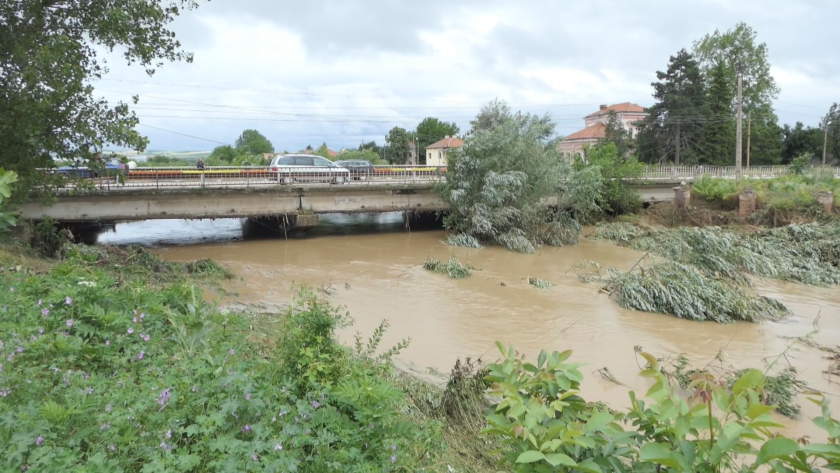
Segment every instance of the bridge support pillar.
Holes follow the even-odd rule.
[[[739,196],[738,214],[741,219],[749,217],[757,208],[757,197],[752,188],[747,188],[742,190]]]
[[[829,191],[822,191],[818,193],[816,198],[817,202],[823,206],[827,214],[832,214],[834,211],[834,196],[833,192]]]
[[[305,214],[301,215],[291,214],[282,215],[250,218],[243,223],[243,233],[246,237],[261,236],[270,236],[275,237],[279,236],[289,238],[303,238],[309,230],[318,226],[320,220],[318,214]]]

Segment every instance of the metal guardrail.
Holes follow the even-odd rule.
[[[302,167],[298,168],[285,167],[271,168],[264,166],[217,166],[200,169],[189,167],[139,167],[129,171],[120,184],[109,179],[97,186],[102,189],[114,187],[126,188],[225,187],[260,187],[284,185],[289,186],[313,183],[363,185],[428,183],[441,181],[445,178],[446,166],[388,165],[337,171],[333,168]],[[736,174],[734,166],[647,166],[640,179],[644,181],[692,181],[708,176],[719,178],[734,179]],[[742,168],[742,178],[747,179],[763,179],[779,177],[792,173],[788,166],[752,166]],[[830,172],[840,178],[840,166],[810,168],[810,172]],[[77,187],[71,183],[68,187]]]

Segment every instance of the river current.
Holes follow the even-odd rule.
[[[303,239],[266,238],[244,239],[240,220],[163,220],[117,224],[114,232],[99,235],[99,244],[141,244],[155,247],[161,257],[178,262],[211,257],[240,276],[229,288],[240,302],[288,303],[294,284],[332,287],[331,301],[348,309],[356,324],[340,334],[349,343],[357,330],[366,338],[384,318],[391,324],[381,346],[389,347],[408,337],[412,344],[397,357],[400,364],[423,374],[432,368],[447,373],[457,358],[474,357],[493,362],[498,356],[494,341],[512,345],[534,361],[540,350],[574,350],[572,361],[585,363],[582,393],[587,399],[604,401],[616,407],[627,407],[629,388],[642,395],[647,389],[647,381],[637,375],[644,362],[634,352],[636,346],[669,362],[684,353],[695,367],[711,365],[720,370],[770,367],[771,373],[791,364],[810,388],[826,392],[836,412],[840,412],[840,380],[828,378],[826,354],[789,338],[810,335],[815,342],[832,346],[840,339],[840,292],[835,288],[817,288],[764,280],[754,281],[762,294],[782,300],[796,314],[781,322],[759,324],[739,323],[728,325],[680,320],[672,316],[624,310],[595,284],[581,283],[571,269],[576,263],[587,260],[628,271],[641,258],[641,253],[605,242],[584,239],[577,245],[560,248],[547,247],[532,255],[522,255],[499,248],[471,249],[450,247],[442,243],[443,231],[405,231],[401,215],[324,216],[320,226]],[[425,258],[446,259],[453,255],[479,269],[469,279],[455,280],[422,269]],[[818,414],[818,408],[800,394],[801,415],[799,421],[778,416],[790,436],[809,435],[816,440],[825,436],[808,420]],[[527,284],[527,276],[543,278],[555,284],[550,290],[537,289]],[[604,379],[597,370],[606,367],[620,384]]]

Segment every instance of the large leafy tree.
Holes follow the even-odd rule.
[[[671,56],[667,71],[657,71],[658,82],[651,83],[654,89],[653,97],[658,101],[648,111],[648,117],[642,126],[651,139],[642,141],[647,148],[641,151],[650,159],[654,157],[671,161],[678,165],[684,162],[696,162],[699,154],[698,150],[705,113],[705,104],[706,100],[704,79],[697,60],[683,48],[675,56]]]
[[[585,160],[579,159],[575,162],[575,167],[578,171],[588,166],[597,167],[601,174],[603,185],[603,189],[597,203],[601,210],[612,215],[625,214],[639,211],[642,207],[643,203],[638,191],[626,185],[623,179],[635,179],[640,178],[644,170],[644,164],[640,163],[637,158],[621,153],[615,143],[610,141],[604,141],[598,145],[585,148]]]
[[[480,115],[495,116],[495,120],[474,128],[467,136],[463,147],[459,151],[450,153],[446,179],[437,188],[443,200],[449,204],[450,212],[444,220],[446,227],[484,242],[498,244],[515,251],[533,252],[536,246],[543,244],[558,245],[577,242],[579,227],[567,212],[551,210],[544,199],[562,194],[567,184],[564,178],[570,175],[570,168],[560,156],[553,136],[555,125],[547,115],[511,114],[503,102],[493,102],[484,109]],[[578,179],[570,179],[576,189],[568,194],[566,202],[574,210],[592,211],[596,195],[581,195],[593,186],[585,185],[595,181],[595,193],[600,189],[600,173],[594,166]]]
[[[274,148],[271,142],[257,130],[249,129],[244,131],[235,141],[235,146],[237,154],[247,153],[248,154],[274,153]]]
[[[150,76],[166,61],[192,60],[192,55],[184,51],[168,26],[183,10],[197,7],[195,0],[5,0],[0,3],[0,166],[19,173],[21,192],[16,193],[19,199],[28,199],[30,189],[37,187],[49,193],[47,175],[37,170],[54,166],[54,159],[91,159],[107,145],[143,150],[148,142],[135,128],[139,121],[126,103],[118,102],[115,106],[95,96],[91,81],[102,77],[108,71],[106,61],[99,57],[98,51],[120,49],[129,64],[140,64]]]
[[[834,103],[830,108],[828,114],[822,119],[821,126],[827,135],[823,137],[826,139],[826,148],[827,162],[831,162],[840,159],[840,105]],[[822,156],[822,150],[820,150],[817,156]]]
[[[394,127],[389,132],[386,138],[389,148],[386,153],[386,158],[389,163],[394,164],[402,164],[406,162],[409,154],[409,136],[406,130],[400,127]]]
[[[738,74],[742,77],[743,110],[745,122],[744,126],[743,155],[747,153],[746,147],[749,140],[751,160],[755,164],[774,163],[781,161],[782,142],[782,128],[778,126],[778,121],[771,102],[778,97],[779,89],[770,72],[769,50],[766,44],[757,42],[757,33],[745,23],[739,23],[733,29],[723,32],[717,30],[695,42],[693,51],[706,75],[710,76],[713,68],[723,64],[732,99],[730,111],[734,115],[736,107],[736,91]],[[750,140],[746,139],[747,128],[746,123],[747,118],[750,122]]]
[[[610,109],[605,128],[605,137],[599,141],[601,145],[610,144],[614,146],[618,156],[622,158],[627,157],[630,151],[631,143],[629,132],[624,126],[617,113]]]
[[[222,145],[213,149],[213,150],[209,158],[215,161],[221,161],[227,163],[232,163],[237,156],[237,151],[232,146],[228,145]]]
[[[820,156],[822,149],[823,132],[820,128],[805,127],[803,123],[798,122],[793,126],[785,125],[782,132],[783,136],[782,162],[788,164],[795,158],[804,154],[809,154],[813,156]]]
[[[425,148],[430,145],[448,136],[454,136],[458,134],[460,130],[458,126],[454,123],[445,122],[433,117],[427,117],[420,122],[416,129],[416,134],[420,149],[421,162],[425,162]]]

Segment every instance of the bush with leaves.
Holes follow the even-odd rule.
[[[0,167],[0,232],[3,232],[16,223],[16,219],[15,214],[8,210],[9,200],[11,196],[12,186],[17,180],[17,174],[12,171],[7,171]]]
[[[453,256],[444,262],[429,257],[423,265],[424,269],[441,274],[445,274],[454,279],[460,279],[470,277],[473,269],[471,266],[465,265]]]
[[[567,189],[566,178],[575,183],[570,166],[560,156],[555,142],[552,138],[555,126],[548,116],[537,116],[529,114],[513,114],[504,103],[494,102],[483,109],[479,117],[493,117],[486,120],[476,120],[476,125],[466,137],[464,146],[456,152],[450,153],[445,180],[435,185],[443,201],[449,205],[450,211],[443,222],[447,228],[473,237],[481,242],[498,244],[515,251],[531,253],[542,244],[559,245],[573,243],[577,238],[577,231],[565,232],[557,231],[556,226],[568,226],[572,220],[560,216],[569,211],[573,215],[578,211],[577,204],[590,205],[592,201],[592,190],[584,188],[591,195],[570,197],[570,208],[561,207],[560,212],[552,210],[549,205]],[[569,238],[567,233],[573,233],[575,238]]]
[[[599,206],[604,212],[615,215],[634,213],[642,209],[642,200],[639,192],[626,184],[626,180],[639,179],[644,171],[644,164],[640,163],[635,156],[626,156],[620,153],[614,143],[608,142],[585,148],[585,159],[578,158],[575,164],[576,171],[589,166],[597,166],[602,175],[603,189],[601,195],[597,202]]]

